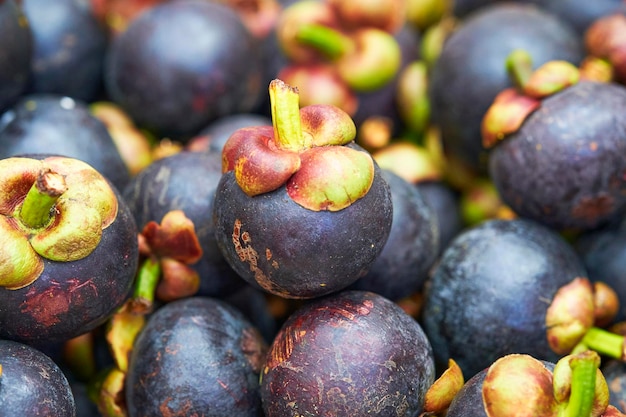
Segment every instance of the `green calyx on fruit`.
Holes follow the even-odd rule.
[[[91,166],[79,160],[65,157],[49,157],[42,160],[22,157],[14,157],[0,160],[0,187],[5,190],[0,198],[0,234],[5,242],[11,242],[0,249],[0,285],[8,289],[23,288],[36,280],[44,270],[43,258],[59,262],[72,262],[88,256],[100,243],[102,233],[117,217],[118,201],[107,180]]]
[[[547,311],[545,320],[547,339],[552,350],[559,354],[567,354],[571,352],[594,324],[594,299],[592,283],[586,278],[576,278],[569,283],[561,287],[556,293]]]
[[[595,20],[586,31],[584,37],[585,46],[590,56],[596,57],[605,61],[612,70],[612,79],[618,82],[622,83],[626,82],[626,35],[626,16],[622,13],[614,13],[602,17]]]
[[[581,78],[581,73],[578,67],[566,61],[559,60],[549,61],[533,71],[532,64],[532,58],[525,50],[514,50],[509,55],[505,63],[507,71],[515,86],[501,91],[496,97],[484,116],[481,125],[481,131],[483,146],[489,149],[499,141],[518,130],[529,115],[541,106],[541,100],[577,83]]]
[[[321,24],[307,24],[299,27],[296,36],[296,41],[318,50],[331,61],[336,64],[337,73],[351,88],[357,91],[372,91],[383,87],[395,77],[401,65],[401,51],[397,41],[391,34],[383,30],[369,27],[356,30],[349,35],[344,34],[337,30]]]
[[[299,108],[298,90],[277,79],[271,82],[269,88],[273,126],[254,127],[241,129],[234,133],[225,144],[222,155],[222,172],[234,171],[235,179],[243,191],[251,197],[273,191],[285,184],[289,196],[298,204],[313,211],[325,210],[334,211],[341,210],[368,193],[374,179],[374,162],[370,154],[347,146],[356,136],[356,128],[350,116],[339,108],[329,105],[312,105]]]
[[[595,351],[588,350],[566,356],[557,362],[552,373],[547,369],[542,362],[527,354],[510,354],[495,361],[489,368],[482,387],[482,396],[486,414],[490,417],[502,417],[512,415],[558,417],[588,416],[593,417],[601,416],[608,407],[608,385],[599,369],[600,357]]]

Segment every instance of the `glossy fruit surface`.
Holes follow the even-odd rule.
[[[198,415],[259,417],[261,407],[258,378],[266,347],[259,333],[243,316],[240,312],[229,305],[216,299],[200,297],[193,297],[172,302],[160,308],[153,314],[135,342],[130,361],[126,385],[126,400],[130,417],[149,416]]]
[[[76,158],[88,163],[105,176],[121,191],[130,178],[129,172],[121,157],[119,152],[105,126],[102,122],[91,115],[87,106],[84,102],[60,95],[37,94],[23,96],[12,108],[5,112],[0,120],[0,158],[29,154],[56,154]]]
[[[489,158],[489,173],[503,201],[522,217],[529,218],[558,229],[590,230],[618,219],[626,209],[626,160],[622,157],[626,152],[626,88],[618,84],[582,81],[543,100],[540,107],[527,118],[518,131],[508,136],[494,147]]]
[[[426,288],[425,302],[422,316],[424,329],[433,345],[435,356],[439,364],[444,364],[451,358],[455,359],[467,379],[491,364],[497,358],[508,353],[528,353],[539,359],[555,361],[558,356],[551,348],[546,333],[546,313],[558,289],[578,277],[586,277],[586,270],[574,249],[560,236],[550,229],[528,220],[488,220],[457,235],[444,252]]]
[[[440,55],[434,65],[429,85],[433,122],[441,128],[442,139],[446,152],[471,169],[486,171],[485,153],[481,143],[480,124],[484,114],[497,94],[512,83],[505,67],[505,59],[513,49],[525,49],[531,56],[536,66],[552,59],[561,59],[577,64],[583,57],[582,41],[569,26],[554,16],[532,5],[509,3],[494,3],[471,15],[447,38]]]
[[[434,365],[431,347],[419,324],[396,305],[384,297],[366,291],[345,291],[311,301],[291,315],[271,345],[261,377],[261,394],[266,417],[297,415],[309,417],[322,415],[335,416],[360,416],[371,415],[416,416],[422,411],[425,392],[434,380]]]
[[[159,136],[165,136],[175,139],[187,139],[215,119],[224,115],[251,110],[256,103],[261,90],[260,63],[256,42],[246,29],[238,15],[230,8],[220,3],[197,0],[185,0],[162,3],[150,8],[131,22],[125,31],[117,36],[109,49],[105,75],[106,90],[113,100],[125,108],[138,125],[153,131]]]
[[[391,226],[392,214],[391,194],[388,185],[381,176],[380,169],[376,167],[374,181],[367,194],[349,206],[338,211],[314,211],[304,208],[289,197],[285,185],[271,192],[251,197],[244,193],[238,184],[232,171],[223,174],[217,189],[214,210],[218,246],[233,269],[245,280],[270,292],[289,298],[310,298],[327,294],[345,288],[367,272],[368,268],[382,249],[388,237]]]
[[[0,376],[0,415],[7,416],[45,416],[74,417],[76,413],[75,401],[68,381],[58,365],[42,352],[32,347],[16,342],[5,340],[0,340],[0,364],[2,364],[2,372]]]

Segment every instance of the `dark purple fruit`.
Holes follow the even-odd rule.
[[[158,135],[184,140],[195,134],[213,120],[225,115],[249,111],[256,103],[262,90],[261,79],[260,57],[257,43],[232,8],[219,3],[200,0],[184,0],[163,3],[152,7],[130,22],[126,30],[117,36],[110,46],[106,67],[105,80],[106,89],[112,100],[121,105],[138,125],[153,131]]]
[[[202,258],[190,266],[198,272],[201,281],[198,295],[222,297],[247,285],[231,268],[224,258],[217,245],[215,234],[215,227],[212,221],[213,203],[217,186],[221,178],[221,158],[219,153],[189,152],[185,151],[155,161],[135,176],[123,191],[124,197],[140,231],[151,221],[160,223],[165,215],[172,210],[182,210],[187,218],[194,224],[195,232],[202,249]]]
[[[432,344],[438,365],[444,366],[451,357],[456,361],[468,379],[501,356],[510,353],[526,353],[543,360],[555,361],[559,356],[553,349],[548,337],[547,312],[558,290],[578,277],[586,277],[586,271],[574,249],[559,235],[550,229],[528,220],[489,220],[460,233],[443,252],[431,279],[427,283],[422,317],[424,329]],[[589,306],[581,302],[578,308],[582,311]]]
[[[610,394],[609,400],[610,404],[617,408],[622,412],[626,412],[626,363],[618,360],[611,360],[603,364],[601,369],[604,376],[606,378]]]
[[[73,417],[77,414],[74,398],[68,380],[56,363],[46,355],[34,348],[14,341],[0,340],[0,363],[1,367],[0,380],[0,416],[38,416]]]
[[[261,376],[261,396],[266,417],[293,415],[304,416],[418,416],[423,409],[425,392],[433,382],[435,373],[431,347],[419,324],[394,303],[379,295],[363,291],[343,291],[307,303],[288,318],[271,346]]]
[[[440,127],[444,149],[455,160],[473,170],[486,171],[486,153],[482,146],[480,127],[483,116],[499,92],[512,84],[505,68],[505,60],[513,49],[525,49],[537,66],[549,60],[560,59],[578,64],[584,55],[582,40],[569,26],[557,17],[531,5],[508,3],[498,3],[483,8],[466,18],[448,38],[431,72],[429,87],[433,123]]]
[[[55,1],[39,0],[22,0],[23,10],[30,24],[34,43],[31,80],[29,94],[41,93],[58,94],[89,102],[95,99],[101,91],[102,85],[104,58],[108,42],[106,29],[96,18],[89,3],[81,0],[59,0]]]
[[[272,120],[266,116],[254,113],[238,113],[221,117],[214,121],[204,128],[189,142],[189,146],[194,150],[198,150],[221,153],[225,143],[234,132],[241,128],[256,126],[268,125],[272,125]]]
[[[580,235],[576,240],[574,246],[581,258],[588,272],[589,278],[593,281],[599,281],[604,283],[611,287],[616,293],[619,300],[619,310],[613,321],[619,322],[626,320],[626,274],[623,272],[626,271],[626,230],[623,226],[619,228],[609,228],[594,231]]]
[[[382,249],[390,231],[392,218],[391,194],[388,185],[381,176],[380,169],[376,164],[373,183],[368,193],[355,203],[338,211],[313,211],[303,207],[290,198],[285,186],[271,192],[251,197],[242,191],[235,178],[233,171],[225,172],[217,186],[215,206],[216,232],[218,246],[231,266],[244,280],[269,292],[288,298],[310,298],[327,294],[347,287],[365,274]]]
[[[26,90],[29,82],[33,49],[33,38],[26,18],[19,1],[13,0],[0,1],[0,49],[1,53],[0,58],[0,114],[12,106]]]
[[[4,189],[0,203],[0,223],[4,246],[0,253],[2,257],[0,280],[0,337],[43,347],[70,339],[92,330],[102,324],[124,304],[131,292],[137,268],[139,255],[136,225],[129,209],[119,193],[102,175],[85,163],[73,158],[39,155],[0,159],[0,179]],[[42,205],[43,225],[28,221],[25,215],[28,198],[36,185],[47,182],[45,174],[63,178],[66,188],[50,206]]]
[[[437,217],[437,221],[440,237],[440,254],[452,240],[464,227],[463,218],[461,214],[460,201],[460,194],[444,181],[424,181],[416,184],[416,186],[426,201],[433,209]]]
[[[56,154],[76,158],[88,163],[105,176],[121,191],[131,177],[114,142],[103,123],[91,115],[86,104],[68,97],[53,95],[38,95],[26,95],[0,118],[0,158],[26,154]]]
[[[492,149],[489,159],[489,173],[503,201],[520,216],[531,219],[557,229],[591,230],[616,219],[626,211],[626,159],[622,157],[626,152],[626,88],[618,84],[582,81],[542,100],[540,108],[531,114],[523,123],[520,129],[500,142]]]
[[[191,416],[258,417],[262,415],[259,391],[259,373],[265,356],[266,346],[257,330],[243,316],[238,310],[217,299],[201,297],[191,297],[166,304],[151,315],[146,325],[136,339],[131,355],[126,382],[126,400],[129,417],[186,415]]]
[[[401,299],[421,290],[424,283],[427,279],[429,270],[439,256],[439,233],[436,213],[428,204],[417,187],[388,170],[381,170],[382,176],[389,185],[391,192],[393,211],[392,226],[386,244],[365,275],[356,281],[350,288],[375,292],[394,301]]]

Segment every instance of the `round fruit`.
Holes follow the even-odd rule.
[[[68,381],[58,365],[42,352],[32,347],[14,341],[0,340],[0,416],[41,416],[74,417],[76,413],[75,401]]]
[[[230,417],[258,417],[261,412],[258,378],[266,350],[266,346],[257,330],[244,317],[238,310],[217,299],[201,297],[191,297],[166,304],[151,315],[146,325],[136,339],[132,350],[126,382],[126,399],[129,417],[145,416],[204,415]]]
[[[377,294],[364,291],[343,291],[310,302],[293,313],[285,323],[270,348],[261,377],[261,396],[266,417],[276,417],[289,415],[310,416],[363,416],[368,415],[405,417],[420,415],[423,409],[425,393],[434,381],[434,363],[430,344],[418,323],[396,304]]]
[[[503,201],[519,215],[558,229],[590,230],[617,219],[626,209],[626,159],[622,157],[626,152],[626,88],[618,84],[582,81],[542,100],[540,108],[530,114],[519,129],[495,145],[489,156],[489,173]]]
[[[113,40],[109,50],[105,73],[105,86],[112,100],[121,105],[138,125],[153,131],[159,136],[167,136],[178,140],[188,139],[213,120],[221,116],[251,110],[256,103],[261,92],[260,60],[257,43],[242,23],[241,19],[232,8],[219,3],[200,0],[182,0],[162,3],[149,8],[130,22],[127,28]]]

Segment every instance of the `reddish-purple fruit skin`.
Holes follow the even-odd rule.
[[[85,258],[71,262],[57,262],[44,259],[44,270],[41,276],[30,285],[17,290],[0,289],[0,338],[13,340],[38,346],[45,346],[50,343],[64,341],[92,330],[106,321],[128,298],[132,289],[139,258],[136,224],[128,207],[118,192],[114,189],[118,202],[118,212],[115,221],[103,230],[101,240],[95,250]]]
[[[261,374],[261,396],[266,417],[295,416],[309,417],[318,416],[416,416],[422,412],[425,392],[434,380],[434,365],[431,346],[418,323],[390,300],[371,292],[361,291],[343,291],[310,302],[292,314],[279,332],[269,350],[266,365]]]

